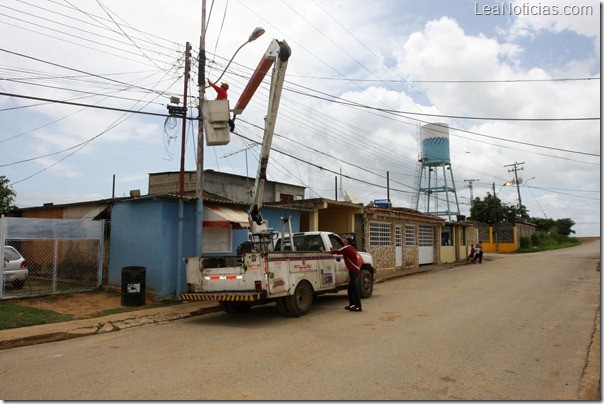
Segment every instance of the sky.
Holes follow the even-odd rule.
[[[395,207],[426,209],[426,201],[416,193],[421,167],[420,127],[432,123],[447,123],[452,177],[460,213],[469,216],[470,200],[495,192],[505,205],[518,205],[518,192],[531,217],[574,220],[575,236],[600,236],[601,189],[600,3],[595,1],[569,1],[361,0],[206,0],[205,78],[230,83],[229,98],[232,108],[273,39],[285,40],[291,48],[268,169],[268,179],[307,187],[306,197],[344,200],[346,194],[360,204],[389,198]],[[9,178],[19,207],[82,202],[129,195],[132,189],[147,194],[149,173],[180,171],[182,120],[165,116],[172,96],[184,99],[185,43],[191,43],[191,79],[188,84],[188,117],[197,117],[199,62],[202,22],[202,0],[96,0],[77,1],[2,0],[0,6],[0,175]],[[203,168],[255,177],[268,102],[269,81],[267,77],[237,121],[229,145],[204,147]],[[192,118],[185,127],[185,170],[196,171],[198,124]],[[245,44],[255,27],[263,27],[264,36]],[[215,90],[205,87],[205,98],[215,99]]]

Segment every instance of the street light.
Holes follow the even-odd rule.
[[[502,188],[505,186],[511,186],[512,184],[512,182],[508,181],[503,184],[501,186],[498,192],[499,193],[500,193]]]
[[[522,187],[526,186],[527,183],[531,180],[536,179],[536,177],[533,177],[525,181],[524,182],[522,186]]]
[[[215,83],[218,83],[223,76],[233,60],[238,52],[247,44],[255,40],[264,34],[265,30],[264,29],[260,27],[256,27],[252,33],[250,35],[247,41],[240,46],[233,55],[229,61],[227,65],[221,74],[218,79],[216,79]]]

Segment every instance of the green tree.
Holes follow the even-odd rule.
[[[510,206],[503,204],[499,198],[495,197],[488,192],[484,199],[477,197],[474,199],[472,208],[470,210],[470,215],[472,219],[493,226],[495,222],[506,222],[514,224],[520,220],[525,221],[530,220],[525,206],[523,205],[520,210],[515,206]]]
[[[14,201],[16,196],[16,192],[11,188],[9,179],[4,176],[0,176],[0,214],[7,213],[11,211],[16,208]]]
[[[557,234],[564,237],[568,237],[571,233],[575,235],[575,231],[570,228],[576,224],[573,220],[569,218],[557,219],[531,218],[529,222],[536,224],[537,229],[535,230],[550,234]]]
[[[575,235],[575,231],[570,228],[574,226],[575,222],[569,218],[564,218],[562,219],[557,219],[556,222],[556,229],[557,231],[560,235],[568,237],[571,233]]]

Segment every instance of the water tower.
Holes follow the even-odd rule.
[[[445,216],[452,222],[451,216],[460,213],[451,164],[449,144],[449,128],[447,124],[442,123],[424,124],[420,129],[421,154],[419,160],[421,164],[421,169],[419,173],[416,203],[416,210],[422,211],[426,214],[436,216]],[[425,202],[425,209],[419,209],[420,201]]]

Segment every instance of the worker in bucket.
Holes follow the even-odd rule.
[[[213,83],[208,79],[208,84],[217,92],[217,96],[216,99],[219,100],[225,100],[228,98],[227,91],[229,89],[229,85],[227,83],[223,82],[221,83],[220,87]]]

